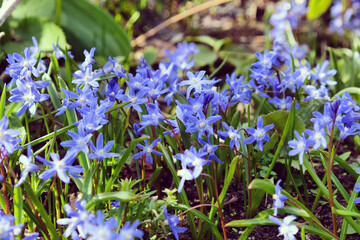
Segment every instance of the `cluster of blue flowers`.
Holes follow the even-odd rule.
[[[12,240],[19,239],[14,237],[15,236],[20,234],[21,230],[24,226],[24,224],[20,224],[14,225],[15,217],[11,215],[7,215],[2,211],[0,209],[0,239],[8,240]],[[37,233],[32,233],[27,236],[21,239],[24,240],[33,240],[37,238],[39,234]]]
[[[57,219],[57,223],[61,225],[68,225],[63,235],[68,238],[70,235],[73,240],[78,240],[82,239],[95,240],[99,239],[108,240],[131,240],[135,237],[140,239],[144,234],[142,230],[137,229],[141,221],[137,220],[134,223],[126,222],[123,227],[119,230],[118,228],[119,224],[116,219],[117,218],[111,217],[105,221],[102,211],[98,210],[95,215],[89,211],[85,210],[86,201],[77,201],[75,204],[77,208],[77,212],[68,204],[65,205],[64,208],[68,218]]]
[[[334,127],[339,130],[340,136],[340,141],[351,135],[355,135],[360,133],[360,123],[355,121],[360,119],[359,107],[356,102],[353,101],[349,93],[345,92],[341,97],[337,96],[337,100],[325,103],[323,114],[317,111],[312,113],[315,118],[310,119],[314,124],[314,130],[307,129],[300,135],[295,129],[296,140],[289,141],[289,145],[292,149],[289,153],[290,156],[299,155],[300,164],[303,164],[304,153],[309,152],[310,148],[317,150],[322,146],[324,149],[327,145],[326,132],[330,137]],[[307,138],[305,134],[309,135]]]
[[[330,10],[331,15],[332,19],[331,18],[329,29],[331,33],[336,33],[340,35],[344,35],[345,31],[351,31],[354,35],[360,36],[360,5],[359,1],[355,0],[349,1],[345,7],[343,6],[343,2],[339,0],[334,1],[333,5]]]
[[[95,69],[95,48],[84,51],[84,60],[73,75],[74,90],[62,88],[62,106],[57,110],[56,117],[70,110],[75,111],[80,118],[75,124],[76,130],[67,132],[69,139],[59,144],[67,150],[62,158],[58,153],[50,152],[51,161],[39,156],[33,156],[29,143],[27,147],[27,155],[21,155],[19,160],[22,165],[22,172],[15,186],[20,186],[26,179],[29,173],[44,171],[37,176],[44,181],[57,176],[64,183],[70,183],[70,177],[81,178],[85,168],[80,165],[73,166],[79,154],[85,154],[89,159],[99,161],[120,155],[111,151],[115,144],[114,140],[104,142],[102,127],[109,122],[107,112],[114,104],[125,103],[125,108],[138,114],[139,122],[132,125],[134,131],[137,136],[144,136],[151,128],[152,132],[171,136],[177,139],[182,124],[186,133],[191,135],[193,146],[182,151],[182,144],[174,158],[180,161],[180,168],[177,173],[181,179],[178,188],[179,193],[183,190],[185,182],[198,178],[206,167],[214,160],[222,164],[217,152],[220,145],[228,147],[236,152],[241,148],[241,144],[254,144],[256,150],[263,151],[265,142],[271,141],[268,132],[274,128],[274,124],[264,125],[263,115],[256,118],[256,127],[239,128],[239,124],[232,126],[223,119],[229,107],[239,104],[250,104],[253,93],[266,98],[269,103],[284,111],[290,110],[294,100],[297,109],[301,101],[326,100],[323,113],[316,111],[312,113],[313,130],[307,129],[302,133],[294,132],[296,139],[288,141],[290,156],[299,156],[299,163],[303,164],[305,154],[312,150],[329,147],[326,135],[331,135],[337,128],[341,141],[351,135],[360,134],[360,108],[347,91],[330,103],[329,90],[338,83],[332,79],[337,73],[335,69],[329,69],[329,61],[325,60],[313,68],[305,58],[307,46],[289,42],[287,31],[298,28],[300,19],[306,12],[306,2],[298,3],[283,3],[269,21],[274,27],[270,33],[274,41],[271,50],[256,53],[257,61],[249,67],[250,74],[248,81],[234,73],[226,75],[226,85],[221,92],[218,88],[222,80],[208,77],[205,71],[191,71],[195,64],[193,55],[199,51],[194,43],[180,42],[174,52],[166,51],[167,61],[161,61],[156,69],[151,68],[143,57],[134,74],[127,73],[115,58],[109,57],[107,63],[99,69]],[[34,46],[24,49],[24,56],[17,53],[7,56],[8,65],[6,72],[12,78],[7,87],[11,88],[9,102],[20,103],[16,115],[20,116],[29,110],[30,114],[36,114],[36,106],[50,98],[44,91],[50,82],[37,80],[46,75],[47,66],[40,57],[41,53],[35,38],[33,38]],[[140,220],[125,223],[121,229],[115,218],[109,218],[105,221],[103,212],[99,210],[95,214],[85,209],[86,201],[76,202],[76,211],[67,203],[64,209],[68,218],[57,219],[59,225],[68,225],[63,235],[75,239],[130,239],[142,237],[144,233],[136,228],[140,225]],[[278,231],[287,239],[295,239],[298,228],[290,223],[296,218],[288,215],[283,221],[276,218],[279,209],[284,207],[287,197],[281,193],[280,179],[276,184],[274,198],[274,216],[270,216],[271,220],[280,226]],[[20,147],[19,131],[9,128],[9,118],[5,115],[0,121],[0,162]],[[332,8],[334,32],[340,27],[351,29],[359,25],[358,14],[359,5],[354,0],[351,7],[344,16],[339,14],[339,1]],[[153,158],[163,157],[163,153],[157,150],[157,145],[165,139],[154,136],[152,140],[147,139],[141,144],[136,145],[140,151],[134,153],[133,158],[138,159],[142,157],[150,164],[157,165]],[[0,213],[0,238],[17,235],[22,225],[13,225],[14,217]],[[168,213],[164,204],[163,209],[165,218],[176,238],[187,229],[178,226],[180,219]],[[167,105],[176,104],[175,115],[163,114],[162,99]],[[55,55],[58,59],[66,57],[59,45],[53,45]],[[119,79],[126,79],[126,88],[120,88]],[[305,93],[305,99],[291,97],[300,93]],[[107,81],[106,89],[101,92],[100,83]],[[43,169],[34,163],[34,158],[43,164]],[[355,185],[355,191],[360,192],[360,185]],[[38,235],[34,234],[25,239],[32,239]],[[228,140],[229,145],[222,144]],[[357,198],[354,203],[360,202]]]

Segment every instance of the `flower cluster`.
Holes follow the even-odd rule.
[[[140,238],[144,235],[143,231],[137,229],[140,223],[138,219],[134,223],[126,222],[122,228],[118,232],[118,223],[116,219],[112,217],[105,221],[101,210],[96,211],[96,216],[92,213],[85,209],[86,205],[86,201],[82,201],[77,201],[76,203],[77,211],[73,210],[69,204],[66,204],[64,208],[67,214],[68,218],[57,219],[57,223],[61,225],[68,225],[64,233],[64,236],[67,237],[71,236],[73,240],[80,239],[86,239],[93,240],[97,239],[112,240],[114,239],[119,240],[131,240],[136,237],[136,238]]]
[[[324,112],[322,113],[315,111],[311,114],[315,117],[310,120],[314,123],[314,130],[307,129],[300,135],[295,129],[295,135],[297,139],[289,141],[289,145],[292,149],[289,153],[290,156],[299,155],[300,164],[303,164],[304,153],[309,152],[310,148],[317,151],[321,146],[325,149],[327,145],[326,132],[330,137],[335,127],[339,132],[340,141],[351,135],[355,135],[360,133],[360,124],[356,121],[360,119],[359,107],[356,102],[354,102],[348,92],[344,92],[342,97],[337,96],[337,100],[330,102],[326,102],[324,108]],[[305,134],[309,135],[307,138]]]

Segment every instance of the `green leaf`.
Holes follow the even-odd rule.
[[[22,0],[16,7],[12,13],[11,16],[16,19],[21,19],[25,18],[34,17],[46,18],[51,20],[55,20],[55,16],[56,0]]]
[[[312,20],[313,20],[320,17],[320,16],[326,12],[331,5],[332,4],[332,0],[310,0],[308,6],[307,19]]]
[[[26,182],[24,182],[23,185],[26,192],[29,198],[32,203],[37,209],[46,226],[48,231],[49,231],[51,238],[56,240],[60,240],[59,236],[55,228],[54,229],[54,225],[52,222],[50,217],[45,210],[43,205],[36,196],[31,188],[31,186]]]
[[[217,60],[218,56],[208,47],[204,45],[199,45],[196,47],[200,50],[199,51],[198,53],[194,55],[195,60],[196,58],[196,63],[194,64],[198,67],[202,67],[203,66],[212,64]]]
[[[145,48],[143,54],[144,58],[147,62],[150,65],[154,64],[156,60],[157,52],[158,51],[155,47],[151,46],[149,46]]]
[[[137,199],[138,197],[139,196],[130,191],[120,191],[118,192],[110,192],[102,193],[98,194],[95,196],[87,203],[85,208],[88,210],[91,210],[96,204],[96,203],[105,201],[114,200],[118,200],[122,202],[129,202]]]
[[[48,140],[52,138],[54,136],[54,132],[53,132],[51,133],[50,133],[32,141],[31,142],[25,145],[24,146],[25,149],[29,144],[32,146],[33,146]],[[75,125],[69,125],[71,126],[67,126],[56,131],[57,135],[59,135],[75,127]]]
[[[59,99],[59,97],[57,93],[56,88],[50,76],[46,73],[44,73],[41,80],[49,82],[49,86],[47,88],[48,93],[52,103],[54,105],[55,109],[59,109],[62,105]],[[64,115],[60,115],[59,118],[62,123],[64,123],[65,118]]]
[[[109,192],[114,183],[119,176],[119,174],[127,159],[130,154],[137,144],[149,138],[148,136],[144,136],[137,139],[133,140],[125,152],[122,156],[120,161],[119,164],[118,164],[106,185],[105,192]]]
[[[180,134],[183,142],[186,149],[190,149],[191,144],[190,139],[190,134],[185,132],[185,127],[183,123],[180,119],[176,118],[176,120],[178,124],[180,130]]]
[[[321,100],[311,100],[308,102],[304,102],[300,103],[300,111],[297,111],[297,115],[301,118],[307,128],[308,127],[313,126],[313,123],[309,120],[314,117],[313,116],[312,114],[308,114],[316,111],[323,111],[320,109],[322,109],[325,103],[325,101]]]
[[[96,171],[97,167],[97,164],[93,164],[90,169],[87,170],[84,175],[84,181],[81,189],[82,195],[82,200],[86,200],[88,202],[92,197],[92,190],[93,176]]]
[[[303,217],[309,219],[311,218],[311,222],[315,221],[319,224],[321,224],[320,222],[312,212],[304,205],[293,197],[293,196],[284,190],[280,192],[285,195],[290,201],[287,201],[288,205],[295,206],[305,211],[306,212],[300,212],[299,210],[298,215]],[[249,188],[252,189],[259,189],[271,195],[275,194],[275,185],[268,180],[259,179],[255,179],[250,183]],[[309,216],[309,218],[306,217]]]
[[[250,219],[236,220],[232,221],[226,224],[225,227],[245,227],[261,225],[274,225],[276,224],[269,219],[265,218],[252,218],[254,219]]]
[[[22,223],[23,204],[23,199],[21,187],[15,187],[14,190],[14,210],[15,224],[19,224]]]
[[[216,239],[222,240],[223,238],[216,226],[212,221],[210,221],[208,217],[199,211],[194,209],[192,210],[190,210],[190,212],[203,221],[210,225],[211,230],[212,232],[216,237]],[[178,205],[174,207],[175,209],[184,210],[186,211],[187,210],[191,208],[187,206],[182,204],[178,204]]]
[[[157,179],[157,178],[160,174],[163,169],[163,167],[157,167],[151,177],[148,182],[148,187],[150,190],[152,186]]]
[[[340,210],[333,208],[332,207],[332,212],[337,215],[344,216],[348,216],[353,217],[360,218],[360,213],[355,212],[346,210]]]
[[[2,90],[0,101],[0,118],[1,120],[4,115],[5,109],[6,96],[6,92],[7,88],[5,83],[4,86]]]
[[[84,48],[89,50],[93,47],[96,47],[96,55],[101,55],[107,58],[109,56],[123,56],[127,58],[131,50],[130,42],[129,38],[124,30],[107,11],[85,0],[62,0],[61,9],[61,26],[65,32],[69,43],[72,47],[72,52],[78,57],[83,58],[83,52]]]
[[[275,125],[274,130],[277,130],[281,135],[284,131],[284,129],[289,116],[289,112],[280,110],[281,111],[276,111],[263,116],[264,126],[271,124],[273,124]],[[295,126],[294,130],[297,130],[299,133],[300,134],[305,130],[305,126],[302,120],[302,119],[295,115]]]
[[[25,47],[33,45],[31,38],[33,35],[38,40],[39,48],[43,51],[53,51],[52,43],[56,43],[59,42],[61,46],[66,46],[66,40],[65,35],[61,28],[54,23],[45,21],[38,18],[26,18],[21,21],[19,25],[15,30],[15,36],[23,41],[21,43],[17,42],[10,41],[6,43],[3,47],[4,51],[8,53],[19,52],[23,52]]]
[[[21,120],[19,117],[15,116],[15,113],[12,113],[9,117],[9,121],[13,129],[19,130],[20,134],[19,136],[23,141],[26,135],[26,131],[24,126],[22,125]]]
[[[322,182],[319,178],[314,170],[311,165],[307,158],[304,158],[304,165],[315,182],[321,190],[326,197],[329,198],[329,193],[327,188]],[[360,234],[360,227],[352,218],[348,216],[344,216],[344,218],[356,231],[356,232]],[[345,208],[335,199],[334,198],[335,207],[340,210],[345,210]],[[351,201],[353,197],[353,195],[350,200]],[[351,202],[348,204],[352,204]]]

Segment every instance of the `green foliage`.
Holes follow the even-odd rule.
[[[313,20],[320,17],[320,16],[326,12],[331,5],[332,4],[332,0],[310,0],[309,3],[308,8],[307,17],[309,20]]]

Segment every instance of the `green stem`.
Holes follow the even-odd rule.
[[[305,177],[303,171],[303,167],[304,166],[300,165],[300,171],[301,177],[303,184],[304,188],[305,200],[306,200],[305,204],[308,208],[309,206],[309,199],[308,190]]]
[[[328,155],[326,171],[327,177],[327,182],[329,194],[329,203],[331,207],[331,208],[335,208],[333,192],[332,185],[331,177],[332,167],[332,146],[334,131],[335,119],[333,119],[332,129],[331,132],[330,139],[328,145]],[[333,230],[334,235],[337,236],[337,227],[336,216],[332,211]]]
[[[304,204],[304,199],[303,199],[299,190],[296,184],[291,172],[291,167],[290,169],[291,165],[290,162],[287,165],[286,163],[286,167],[288,175],[293,183],[293,185],[297,194],[299,197],[300,201]],[[290,161],[292,160],[288,160]]]

